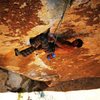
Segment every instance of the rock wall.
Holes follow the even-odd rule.
[[[65,0],[34,0],[0,0],[0,67],[23,75],[28,77],[34,80],[48,81],[50,82],[49,86],[55,85],[63,81],[75,80],[80,78],[91,77],[100,77],[100,66],[99,68],[100,62],[100,33],[99,35],[100,29],[100,16],[99,12],[100,6],[100,1],[94,0],[75,0],[69,10],[66,10],[64,18],[61,25],[55,34],[59,34],[66,33],[67,36],[73,36],[69,38],[66,40],[72,41],[76,39],[76,38],[80,38],[83,40],[84,44],[82,48],[78,49],[75,48],[71,49],[70,48],[63,50],[55,51],[56,55],[57,55],[55,59],[48,61],[46,58],[46,54],[42,51],[37,51],[31,55],[25,58],[21,56],[17,58],[14,54],[14,48],[16,48],[23,49],[27,47],[25,43],[25,41],[31,37],[35,36],[46,30],[46,29],[52,25],[51,30],[53,33],[60,19],[63,9],[65,2]],[[4,82],[7,79],[5,78]]]

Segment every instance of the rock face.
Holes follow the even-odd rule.
[[[43,90],[48,91],[67,91],[80,90],[84,90],[95,89],[100,88],[100,78],[96,77],[92,78],[84,78],[80,79],[82,78],[79,79],[67,81],[64,81],[59,83],[54,86],[50,87],[48,87],[45,89]]]
[[[7,90],[6,84],[5,84],[7,80],[8,77],[6,72],[5,72],[0,69],[0,92],[6,92]]]
[[[9,91],[16,92],[25,92],[38,91],[43,90],[49,86],[47,84],[43,82],[37,81],[32,80],[24,76],[20,75],[16,73],[13,73],[13,72],[1,69],[0,70],[0,92],[5,92]]]
[[[0,3],[0,66],[5,69],[21,74],[30,78],[34,80],[47,81],[51,81],[51,86],[49,83],[49,87],[63,81],[73,80],[81,78],[92,77],[100,77],[100,33],[99,35],[100,29],[100,17],[99,13],[100,5],[100,1],[92,0],[75,0],[70,8],[71,9],[66,9],[65,15],[61,25],[60,27],[55,34],[60,34],[65,32],[68,36],[74,35],[67,40],[72,41],[77,38],[81,38],[83,40],[84,44],[82,48],[78,49],[74,48],[60,49],[56,52],[55,50],[56,58],[49,61],[46,58],[46,53],[41,50],[42,51],[37,51],[27,57],[21,57],[23,56],[16,57],[14,53],[14,48],[18,48],[23,49],[27,47],[25,43],[25,42],[29,37],[33,37],[39,34],[44,31],[49,27],[52,25],[51,32],[55,32],[54,31],[58,23],[61,16],[63,9],[64,11],[65,0],[33,0],[35,1],[29,0],[23,0],[19,1],[13,0],[14,1],[6,0],[1,0]]]
[[[11,87],[12,88],[20,88],[22,81],[22,77],[18,74],[16,74],[12,72],[8,72],[9,79],[7,81],[7,85]]]

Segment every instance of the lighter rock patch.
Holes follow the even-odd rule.
[[[53,69],[49,67],[51,66],[46,65],[40,57],[39,59],[39,55],[36,55],[35,57],[35,61],[33,61],[27,65],[31,65],[34,64],[42,68],[46,68],[50,70],[51,70]]]

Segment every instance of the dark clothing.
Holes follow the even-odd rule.
[[[18,50],[19,49],[15,50],[15,54],[17,50],[17,53],[16,55],[19,55],[20,54],[24,56],[27,56],[36,50],[38,50],[43,49],[46,53],[50,54],[54,52],[55,50],[55,43],[53,42],[48,41],[48,35],[50,30],[49,28],[46,32],[42,33],[39,35],[35,37],[30,38],[29,42],[30,40],[30,43],[31,46],[30,47],[25,49],[21,51],[18,51]]]
[[[46,52],[48,53],[53,52],[54,52],[54,49],[51,48],[55,48],[54,43],[55,42],[48,42],[48,37],[43,34],[41,35],[39,35],[39,36],[35,38],[31,38],[30,41],[31,45],[35,48],[38,49],[42,49]]]
[[[28,48],[21,51],[20,50],[20,54],[23,54],[21,55],[26,56],[30,54],[36,50],[36,48],[35,48],[31,46],[31,47]]]

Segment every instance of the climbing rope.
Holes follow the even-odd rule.
[[[63,19],[65,14],[66,10],[68,10],[72,4],[73,0],[66,0],[65,3],[63,12],[59,22],[58,23],[56,28],[54,32],[55,33],[56,33],[58,29],[59,29]],[[57,35],[55,41],[55,43],[57,39]]]

